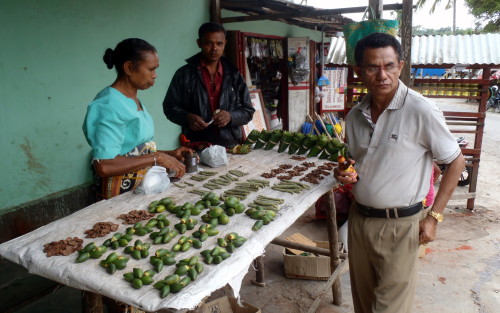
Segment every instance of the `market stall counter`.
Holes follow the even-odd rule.
[[[71,287],[93,292],[134,306],[146,311],[157,311],[162,309],[184,311],[194,308],[214,291],[228,284],[238,295],[244,277],[252,261],[263,254],[266,246],[295,222],[319,197],[333,189],[337,185],[333,175],[333,163],[325,160],[295,156],[270,150],[259,149],[243,155],[228,155],[228,165],[216,168],[202,167],[199,172],[185,175],[180,182],[172,183],[163,194],[141,195],[131,192],[110,199],[98,202],[68,216],[0,245],[1,256],[28,269],[30,273],[39,275]],[[82,240],[80,247],[87,248],[88,256],[80,252],[71,253],[70,247],[60,249],[61,255],[48,256],[44,249],[45,245],[62,241],[75,244],[75,237]],[[89,232],[98,222],[110,222],[119,226],[102,237],[86,238]],[[221,202],[201,200],[209,192],[215,193]],[[189,215],[184,209],[197,206],[202,209],[199,215]],[[151,239],[169,233],[162,228],[168,228],[173,236],[167,240]],[[336,228],[329,235],[332,247],[337,245]],[[122,261],[120,265],[111,265],[114,252]],[[167,198],[164,212],[155,201]],[[130,240],[120,241],[116,233],[127,234]],[[172,256],[161,266],[156,263],[166,255]],[[207,227],[218,230],[209,232],[211,236],[201,235]],[[239,210],[228,210],[240,203]],[[137,216],[145,216],[143,220],[137,223]],[[132,214],[128,213],[143,210],[143,214]],[[151,277],[137,282],[145,275]],[[160,215],[167,218],[160,223]],[[240,238],[239,242],[230,242],[236,238]],[[179,277],[172,276],[176,271]],[[154,218],[156,222],[149,223]]]

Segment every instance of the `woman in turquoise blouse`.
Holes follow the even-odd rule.
[[[154,164],[165,167],[169,172],[174,171],[177,178],[185,175],[185,168],[182,162],[184,151],[192,151],[184,147],[171,151],[157,151],[153,141],[154,129],[153,120],[147,109],[137,97],[138,90],[144,90],[153,86],[156,76],[156,70],[159,65],[159,59],[155,48],[143,39],[131,38],[119,43],[114,50],[108,47],[103,58],[109,70],[115,67],[118,76],[111,86],[104,88],[89,105],[83,126],[83,131],[88,142],[92,148],[93,166],[98,177],[99,197],[107,199],[137,187],[147,170]]]

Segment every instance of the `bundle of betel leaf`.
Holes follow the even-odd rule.
[[[269,139],[265,147],[264,146],[264,150],[270,150],[276,146],[279,142],[282,136],[282,130],[276,129],[277,130],[273,130]]]
[[[289,146],[292,141],[293,137],[293,133],[292,133],[288,131],[283,131],[282,134],[278,148],[278,152],[280,153],[286,150]]]
[[[307,155],[307,157],[315,157],[319,155],[319,154],[324,148],[329,141],[329,137],[324,134],[322,134],[318,136],[318,140],[309,151]]]
[[[311,149],[315,144],[318,140],[319,136],[317,135],[307,134],[304,139],[297,153],[298,154],[300,155],[305,153]]]
[[[255,144],[254,149],[259,149],[265,146],[269,140],[271,136],[272,132],[271,131],[263,130],[260,133],[258,138]]]
[[[337,162],[337,159],[340,154],[346,158],[351,158],[348,145],[344,143],[342,143],[342,147],[336,152],[328,157],[327,160],[335,162]]]
[[[255,143],[259,137],[260,133],[260,131],[253,129],[249,134],[246,139],[244,143],[242,144],[246,145],[250,145]]]
[[[326,144],[322,152],[319,157],[321,159],[327,159],[332,156],[336,158],[339,152],[340,151],[345,148],[345,144],[338,139],[336,138],[331,138]]]
[[[293,134],[293,138],[291,142],[288,150],[288,154],[295,154],[300,147],[305,137],[305,135],[299,132],[297,132]]]
[[[230,148],[226,148],[226,151],[233,154],[246,154],[250,152],[251,150],[251,145],[249,144],[241,144]]]

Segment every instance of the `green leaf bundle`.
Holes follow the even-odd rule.
[[[253,129],[249,134],[246,139],[244,143],[245,145],[249,145],[253,144],[258,140],[260,133],[260,131]]]
[[[344,143],[342,147],[339,149],[333,154],[327,157],[329,158],[326,158],[330,161],[337,162],[337,158],[339,155],[343,155],[345,158],[349,158],[351,157],[348,149],[348,145]]]
[[[277,129],[273,131],[272,131],[271,135],[265,147],[264,146],[264,150],[270,150],[276,146],[279,142],[282,136],[282,130]]]
[[[307,157],[316,157],[324,148],[329,141],[329,137],[324,134],[318,136],[318,140],[314,146],[310,149],[307,155]]]
[[[336,157],[341,149],[344,148],[345,144],[338,139],[336,138],[332,138],[332,139],[328,141],[324,148],[324,149],[319,157],[321,159],[327,159],[333,155],[336,159]]]
[[[288,150],[288,154],[294,154],[300,147],[305,137],[305,135],[299,132],[297,132],[293,134],[293,138],[291,142]]]
[[[262,130],[259,135],[259,137],[256,142],[254,148],[255,149],[259,149],[265,146],[268,141],[270,138],[272,133],[271,131],[263,130]]]
[[[281,139],[279,144],[278,151],[280,153],[286,150],[289,146],[292,141],[293,137],[293,133],[292,133],[288,131],[283,131]]]
[[[318,135],[306,134],[304,140],[302,143],[297,154],[303,154],[312,148],[318,140]]]

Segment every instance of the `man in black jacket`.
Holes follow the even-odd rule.
[[[222,56],[226,44],[225,35],[225,30],[221,25],[214,23],[205,23],[199,29],[197,43],[202,51],[186,60],[187,64],[176,71],[170,85],[163,103],[164,113],[169,120],[181,126],[183,134],[192,142],[201,141],[207,141],[211,143],[227,147],[231,147],[241,143],[242,139],[241,127],[251,121],[255,110],[251,103],[248,89],[242,76],[234,65]]]

